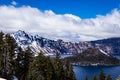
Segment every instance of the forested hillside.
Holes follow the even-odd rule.
[[[49,57],[44,56],[42,51],[41,50],[38,54],[38,56],[33,56],[33,54],[29,47],[25,50],[23,51],[16,43],[16,42],[13,37],[12,37],[8,34],[5,35],[3,32],[0,32],[0,77],[9,80],[17,79],[20,80],[76,80],[75,77],[72,67],[72,65],[67,61],[62,61],[60,58],[58,53],[56,53],[56,58],[52,59]]]
[[[75,65],[89,66],[90,65],[94,66],[101,65],[107,66],[120,65],[120,60],[108,54],[101,51],[100,49],[96,48],[89,48],[87,49],[81,53],[79,54],[74,55],[76,56],[72,56],[65,58]]]

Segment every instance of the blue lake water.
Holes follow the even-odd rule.
[[[107,75],[108,74],[110,74],[112,78],[112,80],[115,80],[118,76],[119,74],[120,76],[120,66],[108,67],[98,66],[92,67],[94,66],[85,67],[77,66],[73,66],[73,67],[77,80],[84,80],[85,75],[87,75],[89,79],[90,80],[92,80],[93,75],[96,74],[98,76],[101,69],[105,71],[103,72]]]
[[[92,78],[94,74],[97,75],[97,78],[101,69],[102,69],[106,75],[110,74],[112,78],[112,80],[116,80],[116,79],[120,74],[120,66],[85,66],[87,67],[79,66],[73,66],[73,68],[75,75],[77,79],[78,80],[84,80],[85,75],[87,75],[89,79],[90,80],[92,80]],[[71,54],[67,55],[63,55],[65,54],[59,56],[62,58],[67,57],[69,56],[73,56]],[[120,59],[120,55],[112,55],[115,57],[119,59]],[[54,58],[55,58],[55,55],[53,55],[49,57]]]
[[[119,59],[120,59],[120,54],[114,54],[116,55],[111,55],[113,56]]]
[[[93,75],[96,74],[98,76],[101,69],[103,70],[106,75],[110,74],[112,78],[112,80],[117,80],[115,79],[119,76],[117,75],[120,75],[120,66],[106,66],[108,67],[104,66],[89,66],[85,67],[79,66],[73,66],[73,69],[76,76],[77,80],[84,80],[85,75],[87,75],[89,79],[90,80],[92,80]],[[120,55],[113,55],[116,57],[120,59]]]

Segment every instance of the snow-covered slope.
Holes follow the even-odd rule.
[[[1,80],[5,80],[7,79],[1,78],[0,79]]]
[[[111,38],[105,39],[93,41],[88,42],[91,44],[95,47],[100,49],[109,54],[120,54],[120,37],[115,37]]]
[[[24,49],[29,46],[34,53],[36,53],[37,56],[37,53],[41,50],[45,53],[47,54],[45,55],[49,54],[53,54],[57,52],[55,51],[57,51],[62,54],[71,54],[80,53],[86,49],[92,46],[90,45],[92,44],[90,44],[86,42],[73,43],[71,42],[65,42],[62,40],[57,40],[57,41],[44,38],[38,35],[33,36],[29,34],[28,34],[25,32],[20,30],[16,32],[11,34],[11,37],[12,35],[18,44],[20,46]]]
[[[105,52],[101,49],[99,49],[100,52],[108,56],[109,56],[108,53]]]
[[[46,55],[52,55],[56,53],[57,52],[61,53],[62,54],[73,54],[80,53],[89,48],[90,47],[98,48],[101,52],[105,54],[118,53],[120,52],[120,38],[113,38],[102,40],[87,42],[77,42],[79,43],[73,42],[66,42],[60,39],[56,41],[55,40],[51,40],[46,38],[40,37],[42,36],[36,35],[34,36],[26,33],[26,32],[20,30],[16,32],[11,34],[11,36],[13,36],[16,41],[18,44],[18,45],[22,47],[22,49],[27,49],[25,48],[29,46],[33,52],[37,55],[38,51],[39,53],[41,49]]]

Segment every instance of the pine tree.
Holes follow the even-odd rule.
[[[54,68],[56,76],[57,79],[60,80],[65,80],[65,74],[63,66],[63,63],[61,59],[60,60],[60,56],[59,53],[56,53],[56,58],[54,60]]]
[[[85,79],[86,80],[88,80],[88,76],[86,74]]]
[[[23,56],[22,65],[23,70],[24,70],[20,80],[27,80],[27,77],[30,64],[32,61],[32,55],[31,50],[28,46],[27,48],[24,52]]]
[[[112,80],[111,77],[111,75],[107,75],[106,80]]]
[[[18,46],[17,50],[15,62],[15,70],[14,68],[15,72],[15,76],[19,79],[21,79],[21,78],[24,73],[24,63],[23,65],[24,59],[24,53],[25,53],[20,46],[19,48]]]
[[[93,80],[97,80],[97,78],[95,74],[93,77]]]
[[[54,75],[54,70],[53,66],[49,57],[45,57],[41,51],[38,56],[34,58],[34,59],[29,68],[29,70],[27,78],[29,80],[55,80]]]
[[[4,42],[4,46],[3,55],[4,53],[3,57],[4,59],[3,60],[4,68],[3,72],[4,70],[4,75],[6,79],[12,79],[13,78],[14,68],[14,63],[15,53],[14,55],[17,45],[13,37],[10,36],[10,34],[6,34],[5,37]]]
[[[76,80],[75,77],[73,70],[73,68],[69,61],[67,60],[65,61],[64,70],[65,70],[64,73],[65,71],[66,80]]]
[[[52,62],[50,58],[51,57],[46,57],[46,80],[54,80],[55,79],[54,75],[55,73],[54,68],[52,64]]]
[[[103,70],[101,70],[99,76],[99,80],[105,80],[105,76]]]
[[[3,57],[3,51],[4,45],[3,47],[4,43],[4,40],[3,39],[4,33],[2,32],[0,32],[0,77],[3,77],[4,74],[3,73],[4,68]]]
[[[29,65],[29,69],[27,77],[28,80],[40,80],[38,79],[43,80],[45,80],[43,75],[42,74],[43,72],[41,71],[42,67],[40,66],[45,64],[43,63],[42,64],[42,59],[43,61],[44,62],[42,55],[43,56],[41,53],[37,56],[35,57],[34,58],[30,66]]]

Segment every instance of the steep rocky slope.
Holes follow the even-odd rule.
[[[65,41],[58,39],[60,40],[54,41],[56,40],[52,40],[45,38],[44,38],[38,35],[33,36],[29,34],[28,34],[25,32],[20,30],[16,32],[12,34],[11,34],[17,42],[19,46],[20,46],[24,49],[29,46],[32,50],[32,51],[36,53],[40,51],[41,49],[44,53],[49,54],[53,54],[57,51],[62,54],[73,54],[80,53],[85,50],[89,47],[91,47],[91,44],[90,44],[86,42],[73,43],[71,42],[63,42]]]
[[[106,53],[111,54],[115,54],[120,53],[120,38],[112,38],[100,40],[95,41],[83,42],[66,42],[62,40],[58,39],[60,40],[52,40],[42,37],[38,35],[33,36],[33,35],[28,34],[25,32],[20,30],[16,32],[11,34],[11,37],[12,35],[18,44],[20,46],[24,49],[29,46],[32,50],[34,53],[38,53],[41,49],[44,53],[51,55],[50,54],[52,55],[57,51],[62,54],[75,54],[80,53],[87,49],[91,47],[97,48],[101,50]]]
[[[92,44],[94,47],[102,49],[104,51],[109,54],[119,54],[120,52],[120,38],[118,37],[116,38],[111,38],[100,40],[95,41],[91,41],[90,44]]]

